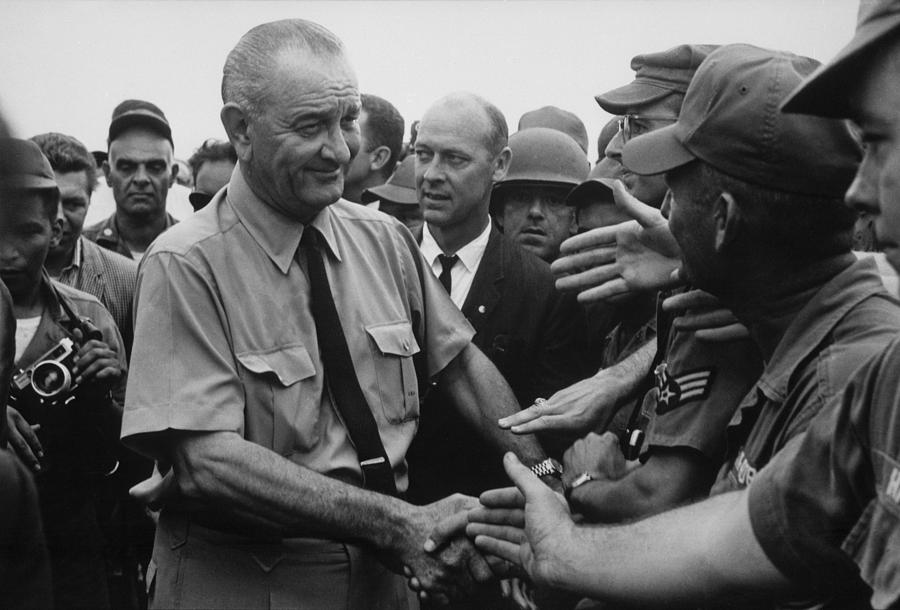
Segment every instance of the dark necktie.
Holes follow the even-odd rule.
[[[442,267],[442,270],[439,276],[439,281],[444,287],[448,294],[450,294],[452,285],[451,272],[455,264],[460,258],[456,255],[449,255],[439,254],[438,259]]]
[[[391,495],[397,494],[393,472],[380,438],[376,423],[359,383],[328,280],[319,244],[319,231],[311,226],[305,226],[301,240],[301,246],[306,253],[310,291],[311,308],[318,336],[318,343],[324,367],[326,381],[358,455],[366,487],[372,490]]]

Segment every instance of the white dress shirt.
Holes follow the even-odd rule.
[[[459,259],[451,269],[451,287],[450,296],[455,305],[461,309],[466,299],[487,246],[491,229],[491,222],[488,221],[485,228],[480,235],[454,253]],[[423,229],[423,234],[420,248],[425,258],[436,277],[440,277],[442,266],[437,256],[444,253],[430,231],[429,224],[425,223]]]

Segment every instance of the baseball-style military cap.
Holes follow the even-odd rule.
[[[628,109],[648,104],[674,93],[685,94],[696,70],[703,61],[718,46],[705,44],[683,44],[661,52],[636,55],[631,62],[631,67],[636,73],[634,81],[626,85],[596,96],[597,103],[606,111],[612,114],[625,114]]]
[[[784,192],[841,198],[853,179],[861,156],[861,151],[846,122],[818,117],[781,113],[778,107],[789,92],[818,67],[819,62],[809,58],[742,44],[722,46],[710,54],[698,70],[686,94],[678,121],[674,124],[631,139],[623,148],[623,163],[637,174],[660,174],[699,158],[725,174],[750,183]]]
[[[540,127],[555,129],[572,137],[586,154],[588,147],[588,137],[586,128],[583,122],[573,113],[554,106],[546,106],[526,112],[520,119],[518,125],[519,131],[531,128]]]
[[[35,142],[16,138],[0,138],[0,185],[7,188],[28,189],[58,189],[54,172],[48,160]]]
[[[900,0],[862,0],[859,8],[857,29],[853,38],[833,59],[813,73],[784,101],[782,108],[784,112],[793,112],[832,117],[850,117],[849,102],[852,95],[857,91],[856,80],[865,73],[860,68],[883,44],[900,37]]]
[[[108,136],[108,145],[125,130],[134,126],[144,126],[158,133],[167,139],[174,149],[171,128],[165,115],[159,107],[148,101],[133,99],[123,101],[113,110]]]
[[[409,205],[418,205],[415,184],[415,155],[408,155],[400,164],[385,184],[364,190],[361,196],[362,203],[369,203],[380,200]]]
[[[613,182],[621,177],[624,169],[621,164],[612,159],[606,158],[592,169],[586,180],[570,191],[566,199],[567,204],[574,207],[580,207],[587,204],[599,201],[614,202],[612,187]]]

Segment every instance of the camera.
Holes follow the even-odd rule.
[[[17,372],[12,378],[8,404],[17,410],[30,425],[39,424],[40,428],[37,433],[46,455],[41,459],[41,475],[59,477],[109,475],[116,471],[118,462],[114,451],[108,447],[107,437],[98,418],[98,401],[106,399],[93,384],[76,384],[74,370],[76,357],[81,347],[73,330],[78,329],[84,342],[94,339],[102,340],[102,334],[88,319],[70,315],[69,320],[60,322],[69,332],[69,336],[64,337],[29,366]]]
[[[75,357],[80,347],[72,338],[64,337],[31,365],[13,376],[11,385],[10,400],[13,405],[33,392],[32,398],[41,406],[56,406],[70,403],[74,398],[74,393],[78,386],[74,381],[73,368],[75,364]],[[86,318],[79,318],[72,324],[80,330],[85,341],[92,339],[102,339],[102,333]]]
[[[67,397],[66,403],[74,397],[70,394],[77,386],[73,381],[72,369],[74,365],[74,357],[77,352],[75,344],[70,338],[63,338],[56,345],[43,355],[33,364],[18,374],[14,376],[12,382],[13,394],[18,396],[30,387],[42,402],[49,401],[58,401]]]

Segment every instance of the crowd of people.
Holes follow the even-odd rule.
[[[10,608],[550,608],[615,610],[644,607],[900,609],[900,301],[896,299],[900,266],[900,1],[863,0],[856,35],[827,66],[801,55],[743,44],[686,44],[633,57],[634,79],[595,96],[599,107],[615,117],[598,133],[599,160],[588,160],[589,135],[577,115],[550,105],[525,113],[511,135],[503,111],[475,92],[453,92],[438,98],[410,128],[388,99],[361,93],[341,40],[317,23],[293,18],[248,30],[224,60],[221,116],[228,141],[206,140],[185,163],[175,158],[174,135],[164,111],[149,100],[125,99],[112,110],[106,151],[89,151],[75,136],[50,132],[19,140],[0,124],[0,413],[0,603]],[[85,218],[105,196],[109,214]],[[172,205],[180,182],[189,206]]]

